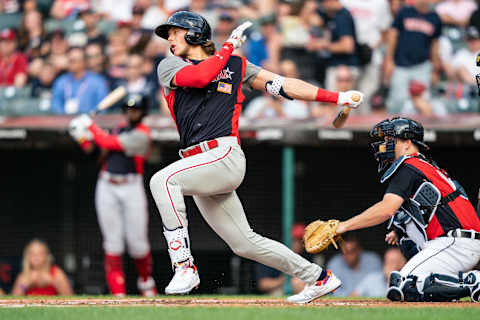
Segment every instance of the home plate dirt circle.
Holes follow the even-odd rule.
[[[299,305],[287,303],[284,299],[264,298],[200,298],[171,297],[167,298],[61,298],[57,299],[45,298],[17,299],[0,299],[0,308],[5,307],[64,307],[73,306],[77,307],[82,306],[131,306],[177,307],[196,307],[200,306],[211,307],[300,307],[363,307],[367,308],[384,307],[457,307],[480,307],[480,304],[464,301],[460,302],[436,303],[427,302],[419,303],[407,303],[393,302],[385,300],[365,299],[321,299],[305,305]]]

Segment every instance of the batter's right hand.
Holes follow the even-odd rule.
[[[247,39],[246,35],[243,35],[244,31],[250,27],[251,25],[252,27],[252,22],[250,21],[246,21],[235,29],[232,32],[229,38],[230,39],[227,39],[226,43],[230,43],[233,45],[234,49],[240,48],[246,40]]]
[[[348,107],[353,108],[355,109],[359,107],[359,105],[363,103],[364,98],[364,94],[362,92],[354,90],[350,90],[350,91],[343,92],[339,92],[339,95],[337,103],[339,105]]]

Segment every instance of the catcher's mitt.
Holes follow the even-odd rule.
[[[318,253],[324,250],[332,243],[337,250],[338,248],[337,242],[340,244],[342,240],[341,236],[336,233],[336,230],[340,221],[332,219],[332,220],[325,221],[317,220],[309,224],[305,229],[304,240],[304,244],[305,248],[308,253]]]

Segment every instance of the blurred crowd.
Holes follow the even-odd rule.
[[[475,59],[480,50],[480,11],[476,0],[201,0],[0,0],[0,114],[75,114],[92,110],[107,93],[123,84],[129,92],[147,94],[151,111],[158,114],[168,113],[156,76],[156,66],[169,52],[168,43],[152,33],[153,29],[165,21],[171,13],[180,10],[196,11],[206,17],[212,27],[214,44],[219,47],[237,25],[247,19],[256,23],[249,31],[249,40],[239,53],[266,69],[286,76],[299,77],[331,90],[344,91],[356,88],[366,94],[366,104],[356,112],[366,114],[373,112],[385,114],[399,113],[438,116],[460,112],[477,112],[479,103],[475,80],[477,69]],[[246,92],[247,101],[244,105],[244,116],[251,119],[276,117],[294,119],[331,116],[336,110],[335,106],[280,99],[257,92]]]

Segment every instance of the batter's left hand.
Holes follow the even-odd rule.
[[[251,25],[252,27],[252,22],[250,21],[246,21],[235,29],[232,32],[230,36],[227,40],[226,43],[230,43],[233,45],[234,49],[240,48],[246,40],[247,39],[246,35],[243,35],[244,31],[250,27]]]
[[[339,95],[337,103],[339,105],[348,107],[353,108],[357,108],[362,104],[364,99],[364,95],[362,92],[354,90],[350,90],[350,91],[343,92],[339,92]]]

